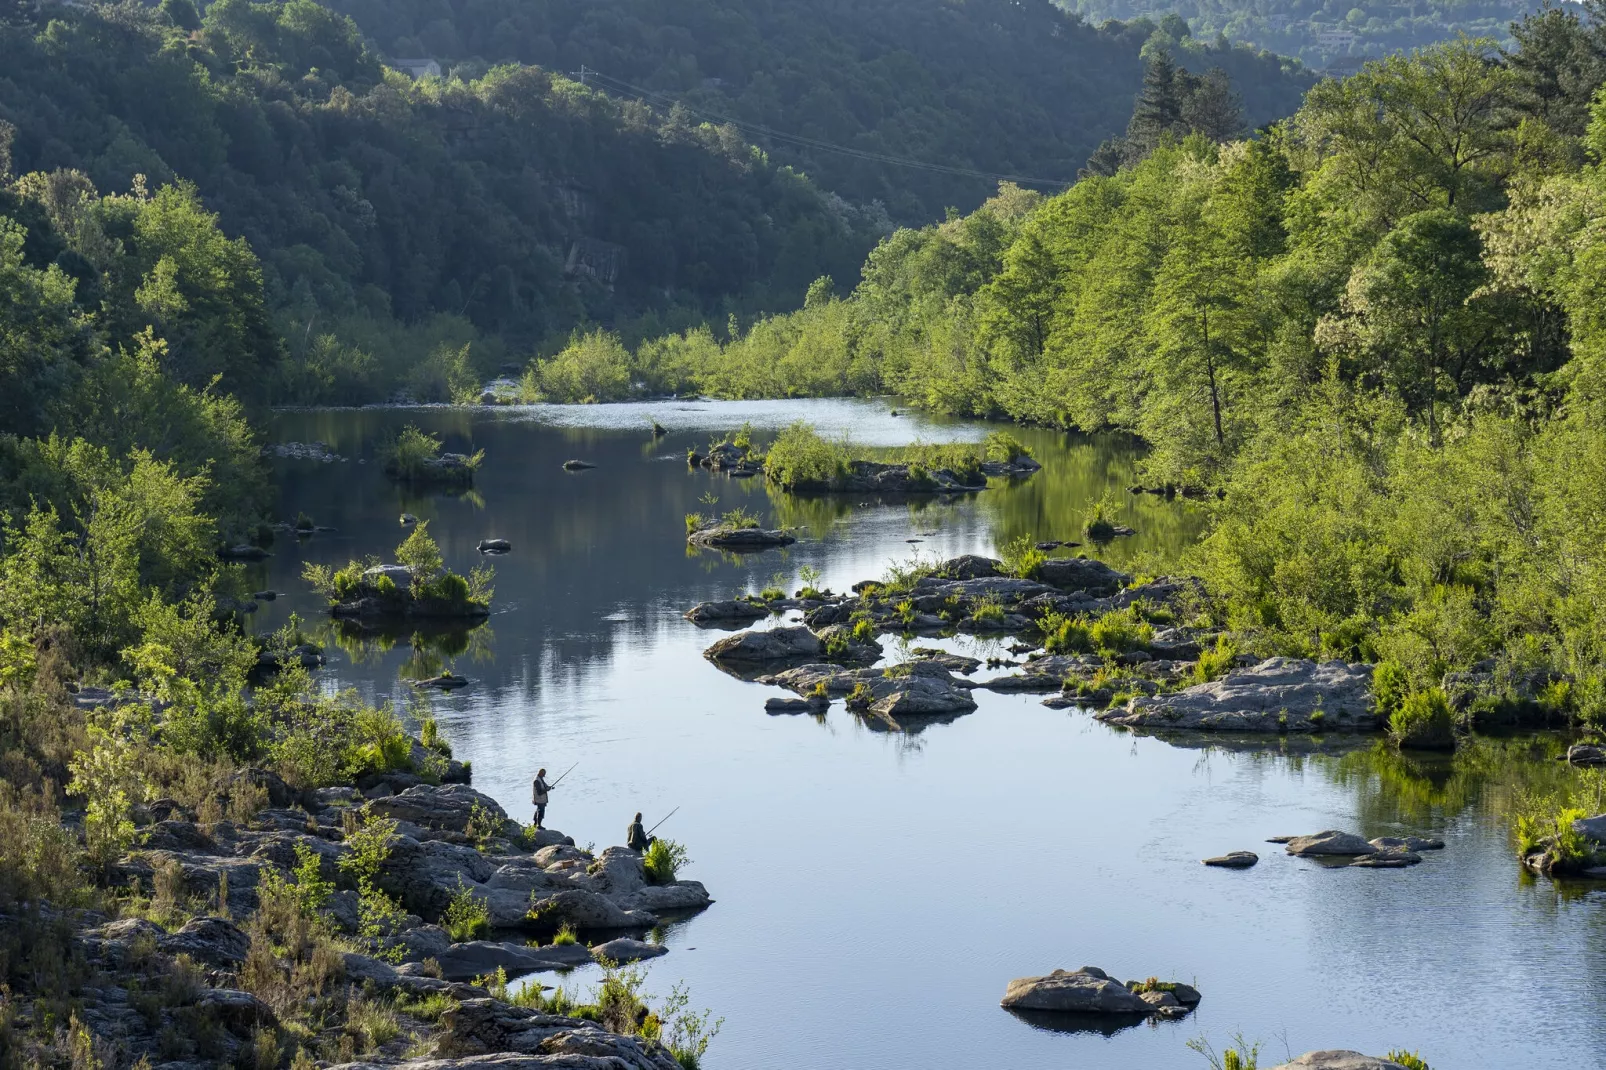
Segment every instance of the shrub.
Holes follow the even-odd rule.
[[[1089,640],[1099,653],[1109,656],[1146,648],[1153,639],[1153,627],[1130,608],[1108,612],[1090,625],[1088,633]]]
[[[1413,693],[1405,698],[1388,718],[1389,735],[1399,747],[1417,749],[1453,750],[1455,746],[1453,719],[1445,693],[1439,687]]]
[[[1085,618],[1080,616],[1074,617],[1051,611],[1039,621],[1038,627],[1043,634],[1045,649],[1052,654],[1087,653],[1094,649],[1089,626]]]
[[[1411,690],[1407,671],[1396,661],[1387,659],[1377,663],[1373,669],[1372,686],[1376,711],[1380,718],[1392,721],[1392,715],[1401,708]]]
[[[633,359],[616,334],[599,330],[584,334],[576,333],[565,348],[552,358],[532,364],[521,386],[521,394],[527,398],[566,403],[593,403],[621,400],[632,393]]]
[[[846,697],[845,702],[850,709],[863,709],[868,707],[874,700],[873,690],[863,681],[858,681]]]
[[[1023,535],[1012,540],[1000,550],[1000,556],[1006,571],[1011,575],[1025,579],[1035,578],[1041,565],[1047,560],[1047,553],[1036,548],[1034,541],[1030,536]]]
[[[667,884],[673,882],[680,867],[689,864],[690,860],[685,847],[677,842],[663,837],[654,838],[643,858],[643,865],[649,882],[653,884]]]
[[[665,1025],[660,1040],[683,1070],[699,1070],[701,1058],[705,1055],[710,1043],[720,1030],[724,1019],[709,1022],[713,1012],[707,1009],[699,1013],[689,1011],[689,995],[682,984],[676,983],[657,1014]]]
[[[1386,1057],[1387,1061],[1395,1063],[1403,1067],[1407,1070],[1431,1070],[1428,1063],[1421,1058],[1417,1053],[1400,1050],[1391,1050]]]
[[[1002,621],[1006,615],[1001,602],[997,595],[989,593],[974,600],[971,617],[977,621]]]
[[[878,632],[875,623],[865,617],[855,622],[852,632],[853,642],[870,643],[876,640]]]
[[[790,425],[781,432],[769,448],[765,464],[766,478],[784,488],[807,486],[830,486],[838,483],[849,473],[850,453],[846,441],[830,442],[819,435],[812,425],[799,421]]]
[[[760,527],[760,519],[757,514],[739,506],[723,514],[720,521],[721,527],[736,529],[751,529]]]
[[[396,437],[380,446],[379,457],[386,473],[404,479],[416,479],[424,475],[427,470],[427,463],[440,456],[442,443],[439,438],[412,425],[407,425]]]
[[[440,754],[444,757],[450,758],[452,754],[452,749],[450,745],[440,734],[437,720],[433,717],[426,717],[420,725],[420,741],[423,746]]]
[[[1090,507],[1084,519],[1083,530],[1084,535],[1091,540],[1098,542],[1108,541],[1114,537],[1116,530],[1115,518],[1118,514],[1118,507],[1111,496],[1106,495]]]
[[[1205,683],[1213,681],[1225,675],[1234,665],[1238,652],[1236,644],[1225,636],[1219,636],[1214,649],[1203,650],[1194,666],[1193,676],[1196,683]]]
[[[1033,457],[1032,451],[1012,435],[1004,431],[995,431],[988,434],[983,445],[985,457],[990,461],[1010,462],[1019,457]]]
[[[553,944],[560,946],[574,945],[578,943],[578,938],[575,930],[572,926],[565,924],[559,928],[553,940]]]
[[[685,515],[685,526],[687,534],[692,534],[706,529],[713,526],[714,522],[712,518],[699,512],[690,512]]]
[[[457,890],[441,918],[441,923],[455,944],[481,938],[490,932],[490,910],[485,900],[474,895],[459,876]]]

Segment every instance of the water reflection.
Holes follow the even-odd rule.
[[[488,627],[448,639],[328,635],[332,662],[321,678],[374,697],[400,693],[436,662],[474,680],[465,692],[420,697],[479,786],[527,821],[532,770],[580,764],[549,810],[550,822],[583,842],[617,842],[632,812],[668,813],[717,903],[700,917],[664,927],[669,954],[647,967],[655,992],[681,979],[727,1023],[704,1065],[722,1068],[1044,1066],[1198,1070],[1189,1037],[1245,1035],[1294,1047],[1419,1048],[1435,1067],[1549,1070],[1595,1065],[1605,1047],[1606,891],[1523,879],[1498,813],[1515,792],[1557,773],[1541,742],[1489,739],[1453,759],[1402,757],[1364,737],[1208,738],[1114,732],[1079,709],[1046,710],[1035,697],[976,691],[977,711],[903,733],[834,705],[824,716],[767,716],[763,700],[781,692],[726,676],[700,655],[715,637],[680,618],[693,602],[759,590],[779,572],[794,590],[807,566],[838,591],[918,552],[929,559],[992,550],[1015,537],[1077,540],[1089,506],[1110,494],[1134,535],[1085,552],[1137,568],[1188,545],[1206,519],[1200,506],[1125,493],[1138,457],[1130,444],[1018,429],[1046,466],[1030,480],[951,501],[874,503],[793,497],[686,467],[684,450],[750,420],[761,438],[800,417],[875,445],[985,436],[987,425],[887,417],[885,403],[667,403],[612,407],[284,413],[281,439],[330,443],[346,463],[280,462],[284,517],[302,512],[340,531],[278,546],[252,582],[288,593],[263,607],[255,626],[272,629],[292,611],[322,621],[324,608],[299,579],[302,564],[392,553],[403,510],[427,519],[452,569],[472,567],[480,538],[508,537],[514,552],[496,560],[496,598]],[[1008,979],[1089,964],[1122,976],[1171,976],[1198,983],[1205,1001],[1189,1020],[1106,1034],[1035,1029],[997,1007]],[[379,434],[412,421],[444,437],[449,450],[487,450],[473,497],[409,494],[383,480],[371,453]],[[1263,845],[1266,837],[1324,829],[1441,835],[1449,846],[1408,871],[1329,870]],[[708,493],[803,531],[796,546],[743,557],[686,552],[682,518]],[[907,660],[916,645],[1007,659],[1007,643],[963,636],[883,641],[888,659]],[[1255,869],[1233,873],[1199,866],[1199,858],[1246,847],[1263,855]],[[582,473],[562,471],[571,456],[598,465]],[[648,416],[670,430],[653,441]]]

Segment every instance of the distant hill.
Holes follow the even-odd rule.
[[[746,123],[741,131],[779,162],[797,165],[820,185],[854,201],[880,200],[903,223],[940,219],[947,206],[972,210],[996,190],[996,179],[893,165],[874,157],[886,154],[942,167],[1070,183],[1101,141],[1124,131],[1143,78],[1142,50],[1156,29],[1151,23],[1097,28],[1043,0],[477,0],[330,0],[351,17],[388,57],[433,59],[447,69],[474,72],[493,62],[520,61],[567,72],[600,71],[591,82],[617,95],[680,103],[697,116],[724,116]],[[1251,125],[1292,113],[1313,78],[1296,64],[1248,48],[1191,43],[1175,50],[1178,61],[1198,75],[1217,65],[1228,73]],[[806,143],[804,139],[853,150],[857,157]]]
[[[1355,0],[1060,0],[1062,6],[1094,22],[1147,18],[1159,24],[1168,14],[1181,18],[1195,38],[1213,39],[1217,36],[1297,58],[1316,68],[1354,66],[1363,58],[1453,39],[1459,34],[1510,43],[1510,25],[1540,6],[1535,0],[1385,0],[1357,4]]]

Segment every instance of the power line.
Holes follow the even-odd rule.
[[[633,97],[644,103],[661,107],[679,106],[688,113],[714,123],[733,127],[743,132],[794,147],[834,153],[862,161],[905,167],[954,176],[1062,188],[1070,184],[1063,180],[997,173],[932,163],[925,161],[841,145],[782,131],[691,106],[680,100],[621,80],[583,65],[579,72],[574,72],[584,86],[595,85],[610,92]]]

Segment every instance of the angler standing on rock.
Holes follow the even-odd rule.
[[[551,788],[545,781],[546,769],[542,767],[538,772],[533,784],[532,800],[535,808],[534,824],[537,829],[543,828],[544,822],[544,815]]]
[[[639,853],[645,853],[649,848],[651,842],[642,824],[642,814],[638,812],[627,830],[627,847]]]

